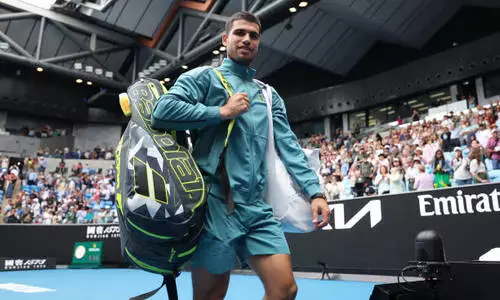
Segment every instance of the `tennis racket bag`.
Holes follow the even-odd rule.
[[[182,267],[192,256],[196,250],[199,239],[203,229],[203,220],[207,193],[202,175],[188,149],[177,141],[175,135],[181,133],[161,131],[152,128],[150,119],[154,104],[167,90],[159,81],[152,79],[142,79],[129,87],[126,93],[120,94],[120,105],[125,115],[131,117],[116,150],[116,196],[119,219],[122,255],[132,264],[143,270],[162,275],[164,279],[162,285],[155,290],[130,299],[146,299],[154,295],[166,284],[169,300],[178,300],[175,281]]]

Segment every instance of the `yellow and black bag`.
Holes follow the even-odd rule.
[[[159,81],[152,79],[143,79],[130,86],[126,93],[120,95],[120,104],[125,115],[130,116],[130,121],[122,136],[116,151],[117,197],[122,255],[132,264],[146,271],[163,275],[164,280],[160,288],[130,299],[146,299],[152,296],[166,284],[169,300],[178,300],[175,281],[182,267],[194,255],[203,227],[203,216],[205,211],[207,191],[203,177],[188,149],[177,141],[174,132],[159,131],[152,128],[150,119],[154,104],[167,90]]]

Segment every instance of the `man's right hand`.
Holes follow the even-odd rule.
[[[220,108],[220,112],[221,118],[226,120],[229,119],[233,119],[244,113],[248,111],[250,107],[250,100],[246,93],[237,93],[231,96],[226,104]]]

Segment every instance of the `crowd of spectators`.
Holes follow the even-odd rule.
[[[300,141],[303,148],[320,148],[321,167],[319,171],[324,183],[324,191],[329,200],[347,199],[355,197],[398,193],[496,181],[500,174],[491,176],[496,170],[500,170],[500,102],[485,106],[480,106],[461,112],[451,112],[439,118],[421,120],[414,115],[410,123],[404,124],[398,119],[395,126],[384,132],[366,133],[358,129],[346,134],[339,128],[329,139],[320,133]],[[10,165],[7,158],[1,159],[0,180],[0,198],[5,195],[6,203],[0,206],[0,222],[15,223],[58,224],[107,223],[117,222],[114,170],[92,170],[80,163],[65,172],[64,159],[114,159],[113,149],[96,146],[92,151],[71,151],[66,148],[51,153],[49,149],[39,150],[36,158],[25,158],[23,170],[17,165]],[[46,170],[46,157],[62,158],[58,170]],[[15,183],[20,180],[22,188],[20,192],[13,194]]]
[[[500,168],[500,144],[498,131],[500,127],[500,103],[492,103],[492,105],[476,107],[463,112],[450,112],[441,118],[414,121],[406,124],[399,123],[388,131],[365,134],[359,131],[345,134],[341,130],[337,130],[330,139],[321,134],[314,135],[309,138],[300,140],[302,148],[320,148],[321,174],[324,180],[324,192],[330,200],[343,199],[367,195],[388,194],[489,182],[496,179],[489,176]]]
[[[0,212],[0,222],[11,223],[55,224],[118,223],[115,199],[115,180],[113,168],[99,173],[91,169],[79,169],[73,170],[67,174],[63,174],[56,172],[38,172],[34,166],[21,176],[13,176],[10,182],[3,182],[6,190],[15,185],[17,180],[21,180],[21,191],[10,197],[5,197],[4,203]],[[12,174],[12,170],[17,170],[15,165],[6,170],[2,168],[2,174]]]

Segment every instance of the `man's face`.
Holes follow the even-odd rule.
[[[244,20],[238,20],[234,21],[230,32],[223,34],[223,45],[226,46],[229,58],[241,64],[249,65],[254,59],[258,52],[260,41],[260,29],[258,25]]]

